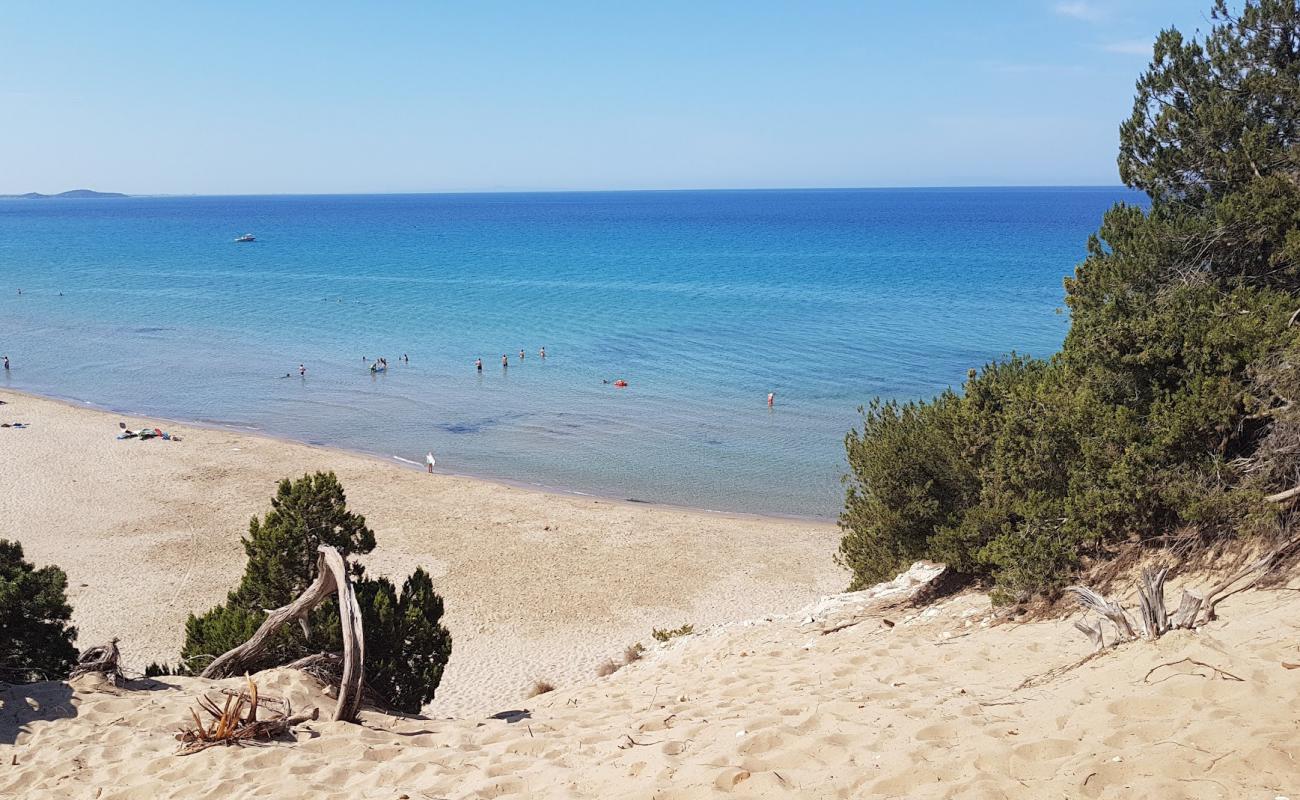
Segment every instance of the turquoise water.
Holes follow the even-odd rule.
[[[599,495],[732,511],[829,517],[841,506],[842,440],[871,396],[918,398],[962,381],[967,369],[1013,350],[1046,356],[1057,350],[1066,330],[1061,279],[1083,255],[1086,239],[1113,201],[1139,199],[1121,188],[575,193],[396,196],[150,198],[0,202],[0,348],[13,362],[0,385],[160,416],[218,423],[420,462],[431,449],[444,470]],[[372,376],[361,357],[389,359],[388,373]],[[252,245],[232,242],[246,230],[258,236]],[[629,382],[621,391],[601,381]]]

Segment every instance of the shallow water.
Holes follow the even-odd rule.
[[[1013,350],[1045,356],[1057,350],[1067,328],[1061,280],[1080,258],[1106,207],[1138,196],[1115,188],[656,192],[393,196],[147,198],[0,202],[0,348],[14,363],[0,385],[149,414],[243,426],[268,433],[414,460],[433,450],[441,469],[602,495],[731,511],[831,517],[841,505],[844,437],[871,396],[918,398],[963,381],[967,369]],[[371,375],[361,357],[388,357],[388,373]],[[246,230],[258,235],[255,244],[233,243]]]

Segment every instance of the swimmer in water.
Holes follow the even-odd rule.
[[[545,348],[544,346],[539,349],[539,354],[540,358],[544,359],[547,357],[546,354]]]

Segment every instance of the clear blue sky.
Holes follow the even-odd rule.
[[[0,9],[0,192],[53,191],[84,187],[139,193],[294,193],[568,189],[1084,184],[1116,184],[1117,128],[1131,108],[1133,86],[1160,28],[1205,29],[1209,0],[968,0],[656,2],[209,2],[156,3],[67,0],[7,0]]]

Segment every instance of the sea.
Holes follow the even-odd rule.
[[[150,197],[0,201],[0,349],[12,362],[0,385],[118,411],[223,426],[368,453],[414,467],[434,452],[439,471],[601,497],[731,512],[834,519],[843,505],[844,439],[871,398],[923,399],[963,381],[968,369],[1015,352],[1047,357],[1059,349],[1068,327],[1061,282],[1080,260],[1105,210],[1118,202],[1144,204],[1144,196],[1122,188],[1054,188],[681,191],[315,196]],[[387,371],[368,368],[383,356]]]

